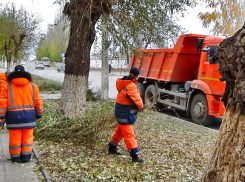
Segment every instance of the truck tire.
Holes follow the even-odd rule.
[[[193,98],[191,103],[191,107],[190,111],[191,117],[194,123],[199,124],[206,126],[210,125],[212,122],[213,116],[208,115],[208,103],[205,95],[201,93],[197,93]]]
[[[145,104],[149,106],[151,109],[153,105],[154,108],[154,106],[157,107],[157,91],[155,85],[149,85],[146,90],[145,93]]]
[[[145,93],[146,89],[143,83],[141,82],[137,82],[136,84],[138,87],[139,92],[140,90],[141,97],[144,103],[145,103]]]

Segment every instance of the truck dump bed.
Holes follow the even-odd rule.
[[[174,48],[168,49],[144,49],[140,50],[138,55],[133,55],[130,61],[129,68],[134,67],[138,67],[141,72],[140,77],[158,80],[160,81],[183,82],[196,79],[198,75],[198,72],[200,51],[197,51],[196,44],[196,38],[205,38],[207,35],[189,34],[185,35],[181,35],[178,40]]]

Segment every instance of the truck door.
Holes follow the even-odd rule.
[[[213,95],[222,95],[225,87],[225,84],[218,79],[222,77],[221,76],[219,72],[219,65],[216,61],[215,63],[213,58],[217,52],[217,46],[215,45],[210,45],[203,49],[201,50],[203,50],[201,54],[201,63],[199,71],[199,79],[207,83],[212,91]]]

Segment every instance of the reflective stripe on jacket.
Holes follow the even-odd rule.
[[[27,78],[15,78],[11,80],[11,83],[9,83],[4,86],[0,95],[0,118],[6,118],[7,128],[9,129],[13,129],[34,128],[36,125],[36,119],[42,117],[43,110],[43,106],[39,91],[37,86],[29,81]]]
[[[115,112],[115,116],[118,122],[118,123],[126,125],[133,124],[136,122],[137,116],[137,112],[143,108],[143,102],[140,96],[140,94],[136,85],[132,80],[127,80],[124,78],[122,79],[118,79],[116,83],[118,93],[116,101]]]

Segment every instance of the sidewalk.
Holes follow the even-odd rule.
[[[37,175],[34,171],[36,165],[35,161],[36,161],[32,156],[32,162],[24,163],[12,163],[11,160],[8,160],[10,157],[8,150],[9,146],[9,140],[8,133],[3,131],[1,131],[0,134],[0,182],[37,182],[39,181]]]
[[[56,99],[54,100],[59,99],[61,98],[61,94],[42,94],[40,93],[41,98],[44,100],[51,99]]]

